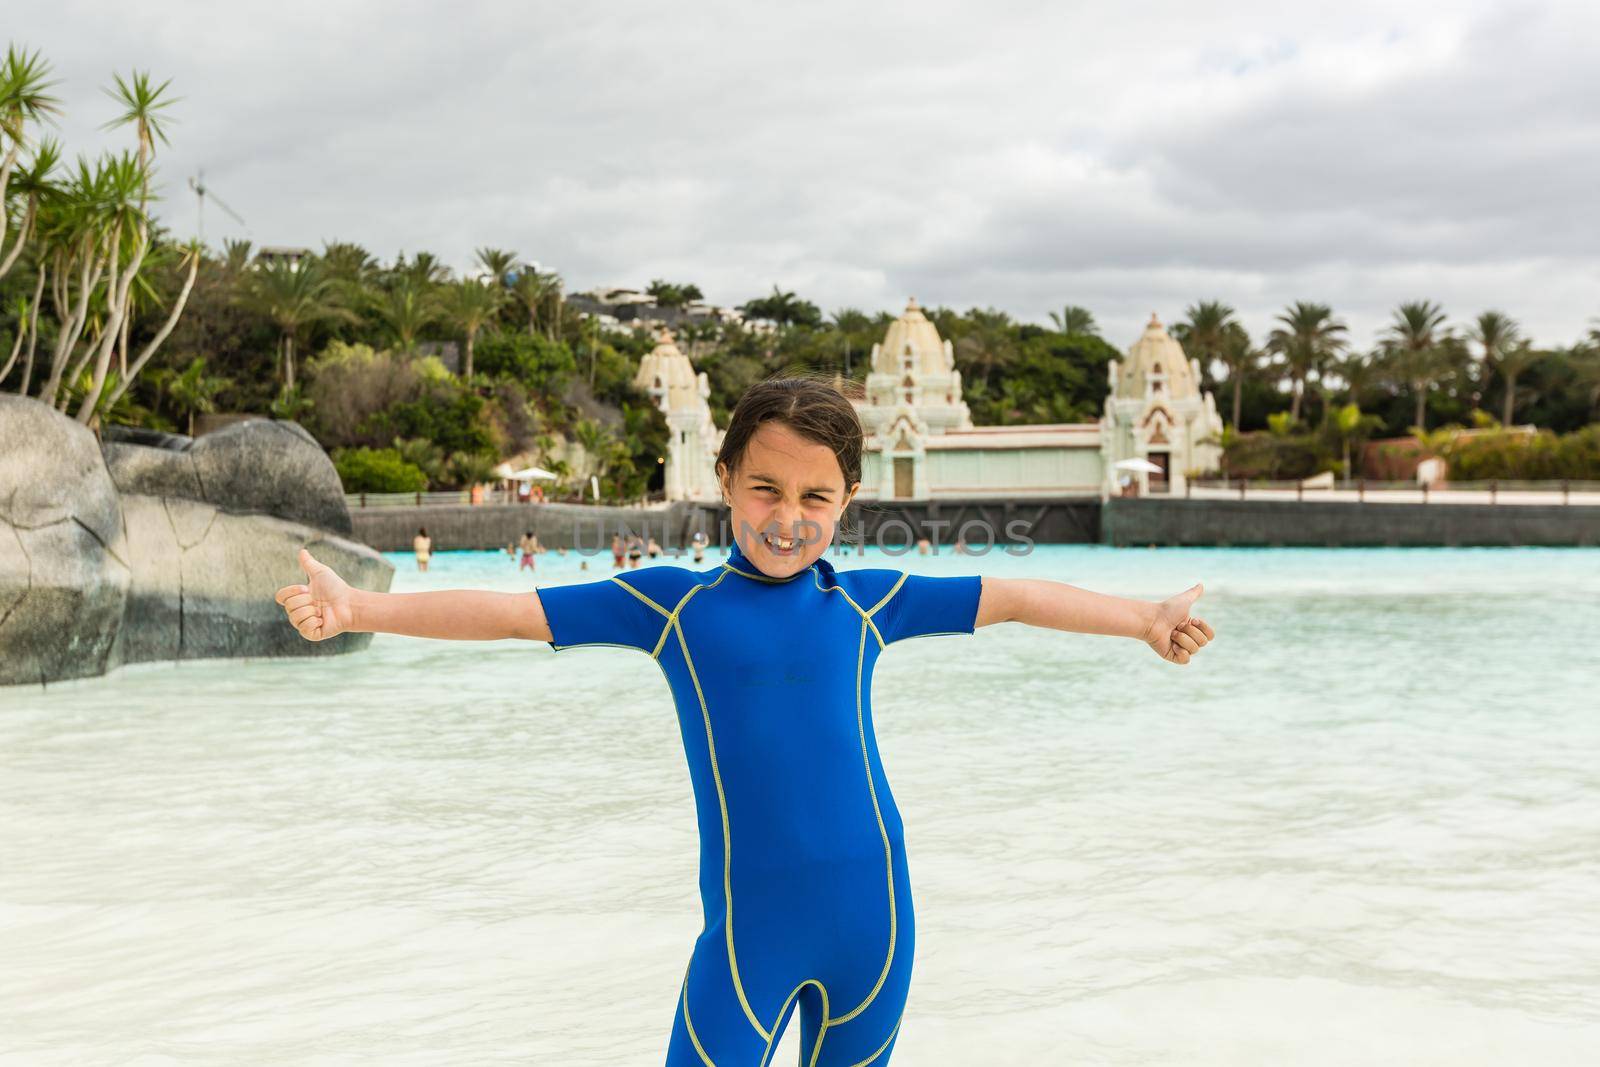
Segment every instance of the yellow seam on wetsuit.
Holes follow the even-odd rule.
[[[892,599],[904,583],[909,575],[903,571],[900,577],[889,591],[867,614],[869,618],[873,615]]]
[[[884,639],[876,626],[871,620],[870,613],[862,609],[858,603],[841,586],[823,587],[820,583],[820,573],[814,571],[814,583],[819,590],[825,592],[839,592],[844,598],[858,613],[872,630],[881,650],[885,647]]]
[[[702,589],[713,588],[726,577],[726,571],[708,585],[697,583],[687,592],[682,597],[674,608],[668,615],[668,619],[650,654],[656,659],[664,646],[666,637],[679,615],[692,597]]]
[[[816,985],[822,998],[822,1013],[823,1025],[819,1027],[817,1036],[809,1062],[809,1067],[815,1067],[826,1032],[826,1023],[828,1016],[828,995],[825,987],[818,979],[805,979],[795,988],[784,1002],[775,1018],[772,1029],[773,1037],[767,1038],[767,1045],[757,1067],[768,1067],[768,1061],[773,1049],[773,1042],[778,1029],[795,998],[806,985]]]
[[[889,944],[884,965],[876,984],[863,1002],[838,1019],[825,1021],[823,1029],[845,1023],[856,1017],[870,1005],[880,991],[892,966],[897,936],[897,919],[892,862],[892,848],[877,799],[865,734],[862,698],[862,687],[864,656],[869,621],[864,615],[859,641],[856,674],[856,696],[858,727],[867,779],[875,817],[885,849],[889,915]]]
[[[700,685],[679,618],[673,618],[669,624],[676,634],[701,708],[707,737],[709,759],[719,804],[723,832],[724,860],[725,924],[730,973],[735,990],[742,1008],[748,1020],[764,1040],[770,1039],[770,1033],[763,1028],[750,1005],[739,977],[733,931],[733,906],[731,888],[731,836],[728,809],[716,756],[713,730],[703,691]]]
[[[883,1053],[894,1039],[903,1020],[903,1015],[897,1021],[886,1040],[875,1052],[865,1059],[857,1062],[850,1067],[867,1067]]]
[[[706,1067],[717,1067],[704,1049],[695,1032],[689,1015],[687,993],[687,985],[689,974],[687,967],[686,969],[682,997],[682,1008],[687,1032],[694,1047]]]
[[[664,616],[668,616],[670,612],[652,599],[619,578],[612,576],[608,579],[620,586]]]

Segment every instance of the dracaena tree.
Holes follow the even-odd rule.
[[[22,265],[34,273],[32,297],[18,307],[16,349],[23,367],[17,389],[65,412],[76,402],[75,419],[89,426],[122,400],[129,384],[166,340],[186,305],[202,255],[198,246],[178,247],[162,241],[150,209],[157,196],[152,171],[158,146],[167,144],[169,85],[141,72],[115,76],[106,93],[120,108],[106,128],[132,128],[135,148],[61,166],[62,151],[55,139],[36,138],[34,128],[59,110],[42,57],[11,46],[0,66],[0,277]],[[159,309],[159,296],[141,275],[153,261],[180,255],[186,275],[169,307]],[[130,359],[131,318],[137,311],[165,310],[164,320],[138,355]],[[40,320],[47,308],[55,328],[42,330]],[[44,334],[50,335],[47,353],[38,351]],[[17,361],[7,357],[1,381]]]

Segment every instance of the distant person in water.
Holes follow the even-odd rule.
[[[628,552],[629,566],[632,568],[637,568],[642,554],[642,539],[636,534],[630,534],[628,540]]]
[[[537,543],[532,531],[526,531],[520,543],[521,554],[520,558],[519,571],[524,569],[536,570],[535,555]]]
[[[625,543],[620,533],[613,534],[611,545],[614,569],[622,569],[624,565],[624,557],[626,549]]]
[[[427,533],[425,528],[419,528],[419,533],[413,538],[413,547],[419,572],[427,572],[431,554],[432,542]]]
[[[697,530],[693,536],[692,540],[693,554],[693,559],[695,563],[704,563],[705,549],[708,540],[706,534],[702,531]]]
[[[662,553],[662,548],[652,535],[648,541],[646,550],[649,558],[654,559],[658,558]]]

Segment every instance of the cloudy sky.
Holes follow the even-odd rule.
[[[170,79],[181,100],[161,163],[170,225],[191,235],[197,216],[185,179],[203,167],[209,186],[247,220],[245,230],[209,208],[205,236],[317,247],[332,238],[360,242],[383,257],[428,248],[460,268],[482,244],[513,249],[562,273],[570,289],[667,279],[697,282],[714,302],[737,303],[780,285],[831,308],[898,309],[909,294],[926,304],[999,307],[1036,322],[1066,302],[1090,306],[1115,344],[1129,344],[1152,310],[1170,321],[1198,298],[1229,301],[1258,332],[1292,299],[1331,302],[1365,346],[1400,300],[1437,299],[1457,321],[1494,306],[1512,313],[1542,343],[1570,343],[1600,311],[1600,4],[1345,1],[1335,4],[1135,2],[789,3],[422,4],[341,0],[214,4],[58,2],[33,6],[8,32],[52,62],[66,111],[58,130],[75,152],[126,139],[97,129],[114,107],[100,92],[113,72],[138,67]]]

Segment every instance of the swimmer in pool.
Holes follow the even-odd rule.
[[[765,1067],[794,1010],[800,1014],[802,1063],[812,1067],[885,1067],[900,1032],[914,954],[914,917],[901,820],[876,748],[870,701],[874,665],[887,648],[906,639],[956,634],[1007,621],[1061,630],[1134,637],[1170,663],[1186,664],[1215,636],[1211,627],[1191,614],[1200,584],[1159,603],[1105,596],[1052,580],[926,575],[879,567],[836,569],[824,555],[861,480],[863,431],[851,403],[824,380],[780,377],[750,387],[735,406],[715,467],[735,536],[726,561],[704,571],[667,564],[580,583],[539,587],[533,594],[465,590],[393,594],[354,590],[304,550],[299,557],[309,583],[280,588],[276,598],[302,636],[315,642],[352,629],[456,639],[522,638],[548,642],[554,650],[607,645],[646,653],[663,669],[675,703],[698,812],[703,923],[675,998],[667,1067]]]

